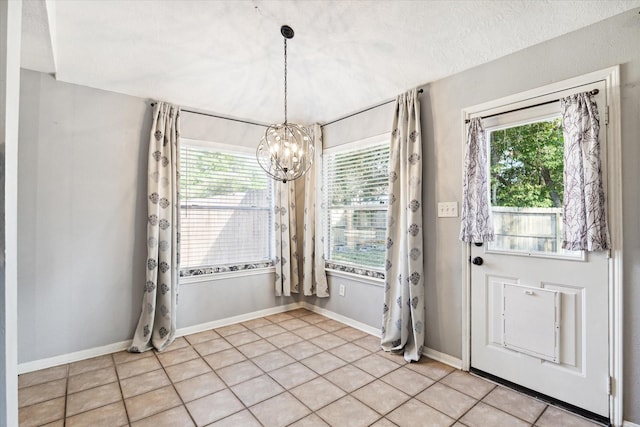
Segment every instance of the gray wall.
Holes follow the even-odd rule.
[[[20,112],[18,223],[18,299],[19,363],[27,362],[110,344],[130,339],[139,315],[145,271],[146,247],[146,161],[151,115],[148,100],[60,82],[45,74],[23,70]],[[178,328],[186,327],[292,302],[291,298],[273,297],[272,273],[248,277],[184,284],[180,289],[178,312]],[[255,134],[262,128],[183,113],[182,137],[256,146]]]
[[[328,273],[328,282],[330,289],[330,298],[305,297],[306,301],[320,307],[342,315],[380,330],[382,320],[382,309],[384,288],[382,283],[368,282],[364,280],[352,279],[343,275],[334,275]],[[379,107],[323,126],[323,149],[330,148],[386,133],[391,131],[393,110],[395,106],[394,101]],[[304,199],[302,189],[298,194],[297,200],[298,206],[303,206]],[[339,285],[345,285],[345,296],[338,296]],[[298,215],[299,236],[301,232],[302,216]]]
[[[640,269],[640,198],[638,191],[640,171],[636,164],[640,156],[640,70],[640,17],[637,9],[594,25],[432,84],[429,93],[431,111],[424,109],[422,119],[429,131],[424,136],[425,151],[434,153],[427,161],[426,168],[434,174],[434,201],[461,200],[462,153],[461,134],[461,109],[466,107],[612,66],[621,63],[622,152],[623,160],[624,297],[625,350],[624,354],[625,390],[624,416],[626,420],[640,424],[640,372],[637,368],[640,357]],[[431,250],[425,266],[432,276],[426,288],[432,302],[427,306],[428,319],[427,346],[460,357],[460,291],[461,271],[460,264],[462,245],[457,241],[458,223],[439,220],[433,230]]]
[[[637,368],[640,358],[640,224],[640,196],[638,192],[640,147],[640,18],[637,9],[613,18],[431,84],[421,97],[424,164],[423,178],[426,291],[426,347],[461,358],[461,314],[462,246],[458,239],[459,220],[436,217],[436,202],[441,201],[462,201],[462,163],[463,159],[461,109],[615,65],[621,64],[623,178],[624,252],[624,301],[625,419],[640,424],[640,372]],[[372,135],[382,128],[388,130],[391,112],[387,111],[379,118],[374,117],[379,108],[325,127],[325,147]],[[335,303],[336,292],[326,306],[346,315],[352,304],[360,304],[356,298],[349,304]],[[361,321],[374,315],[368,312],[358,314]],[[373,125],[380,126],[374,131],[368,130]],[[375,306],[370,309],[379,312],[379,307]]]
[[[144,236],[146,130],[149,126],[149,108],[142,99],[56,82],[50,76],[24,71],[21,96],[19,202],[19,361],[24,362],[130,339],[137,319],[141,294],[139,283],[143,280]],[[640,18],[635,10],[434,83],[421,95],[424,159],[424,206],[427,313],[427,347],[461,358],[461,265],[462,247],[457,238],[459,224],[457,220],[435,218],[436,201],[460,201],[462,172],[461,109],[467,107],[621,63],[624,203],[625,381],[625,419],[640,424],[640,372],[635,368],[640,360],[640,228],[640,197],[637,193],[640,171],[636,164],[640,156]],[[272,297],[269,279],[253,276],[238,280],[225,280],[184,285],[180,291],[179,328],[290,302]],[[330,279],[332,298],[308,301],[377,328],[380,324],[381,288],[335,277]],[[329,147],[390,131],[391,106],[385,106],[325,127],[325,147]],[[186,114],[183,123],[183,136],[204,139],[224,138],[206,133],[220,127],[205,119],[190,132]],[[346,297],[338,297],[335,287],[339,282],[347,285]],[[245,129],[247,137],[256,130]]]

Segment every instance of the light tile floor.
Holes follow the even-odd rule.
[[[381,351],[378,338],[304,309],[300,309],[199,333],[176,339],[167,351],[136,354],[121,352],[25,374],[19,376],[19,409],[20,426],[154,426],[275,426],[378,426],[492,426],[585,427],[598,425],[545,403],[424,357],[419,363],[406,364],[402,357]]]

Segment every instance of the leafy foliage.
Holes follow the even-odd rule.
[[[182,159],[181,170],[181,198],[209,198],[220,195],[246,192],[252,190],[267,190],[268,183],[265,172],[255,163],[255,167],[248,167],[247,162],[242,155],[238,155],[195,148],[191,149],[183,147],[181,155]]]
[[[491,201],[493,206],[524,207],[562,207],[563,193],[563,138],[561,118],[552,119],[494,131],[490,135],[490,147]]]

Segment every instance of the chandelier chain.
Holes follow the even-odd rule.
[[[284,124],[287,124],[287,39],[285,36],[284,41],[284,115],[285,121],[284,119]]]
[[[288,25],[282,25],[281,30],[284,40],[284,123],[274,124],[267,127],[256,151],[256,156],[259,164],[269,176],[283,183],[291,181],[301,177],[309,170],[313,162],[314,150],[313,139],[305,126],[293,123],[288,123],[288,63],[287,40],[294,36],[293,30]]]

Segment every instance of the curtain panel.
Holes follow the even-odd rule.
[[[592,95],[588,91],[566,97],[561,99],[561,108],[564,139],[564,168],[563,237],[562,248],[569,250],[585,250],[592,251],[610,249],[610,239],[607,222],[605,197],[601,173],[601,165],[599,133],[600,129],[597,105]]]
[[[464,163],[463,198],[462,202],[461,229],[459,237],[463,242],[474,242],[482,243],[494,240],[494,228],[489,206],[488,172],[487,147],[484,129],[480,118],[473,118],[468,126],[466,145],[466,153]]]
[[[397,97],[393,121],[390,145],[389,180],[389,205],[387,218],[385,284],[381,346],[386,351],[403,352],[406,361],[416,361],[420,358],[424,343],[424,316],[425,312],[424,293],[422,207],[422,152],[420,122],[420,109],[417,90],[413,90]]]
[[[180,215],[179,182],[180,107],[162,102],[157,102],[153,111],[153,120],[150,137],[148,164],[148,201],[146,278],[142,302],[142,310],[129,352],[141,352],[154,348],[161,351],[171,344],[174,338],[176,327],[176,309],[178,290],[179,256],[179,219]]]
[[[303,286],[303,292],[305,296],[317,295],[319,297],[329,297],[329,291],[325,270],[324,244],[325,216],[316,211],[316,207],[321,207],[323,198],[323,185],[322,181],[323,171],[323,154],[322,133],[320,125],[315,124],[310,132],[313,137],[314,149],[314,156],[312,168],[305,175],[303,238],[303,256],[302,260],[303,268],[302,276]]]
[[[283,183],[280,181],[275,181],[275,200],[274,215],[275,247],[276,251],[275,260],[275,266],[276,270],[275,279],[275,296],[290,296],[292,292],[296,293],[299,292],[299,278],[296,225],[295,181],[290,181]]]

